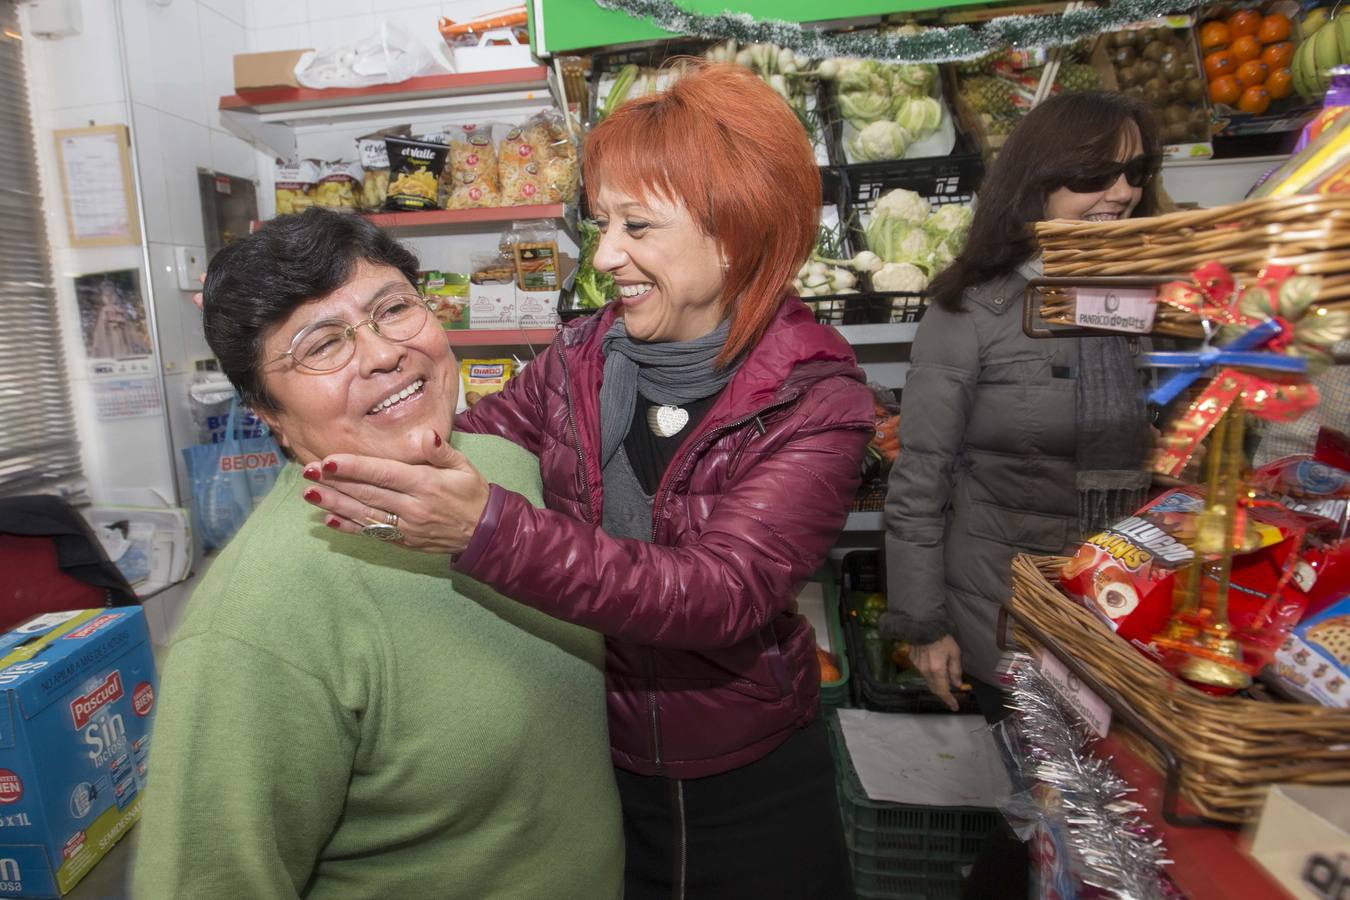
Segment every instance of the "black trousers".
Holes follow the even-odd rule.
[[[1029,896],[1029,852],[1027,846],[1019,840],[1005,819],[1000,817],[998,826],[986,839],[963,886],[961,900],[1023,900]],[[998,687],[973,678],[969,678],[977,705],[988,724],[994,725],[1008,716],[1012,711],[1007,707],[1005,692]]]
[[[823,720],[818,718],[765,757],[733,771],[696,779],[679,780],[615,770],[623,809],[626,844],[625,900],[741,900],[763,897],[778,900],[848,900],[853,897],[851,872],[836,795],[834,770]]]

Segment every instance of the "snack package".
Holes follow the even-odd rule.
[[[1350,707],[1350,596],[1299,623],[1276,653],[1272,666],[1274,676],[1281,683],[1325,706],[1343,708]]]
[[[303,160],[288,162],[277,160],[275,172],[275,196],[276,216],[300,213],[314,204],[315,187],[319,179],[320,169],[319,163],[314,160]]]
[[[1252,475],[1253,486],[1279,500],[1283,505],[1304,517],[1310,529],[1328,536],[1343,537],[1350,522],[1350,472],[1321,461],[1313,456],[1297,455],[1276,460],[1254,471]]]
[[[579,186],[579,168],[576,148],[567,133],[560,113],[550,110],[535,115],[522,126],[510,128],[498,149],[498,171],[503,205],[519,205],[576,202]]]
[[[385,205],[386,209],[404,211],[438,209],[438,186],[449,151],[448,145],[402,138],[388,137],[386,143],[390,172],[390,180]]]
[[[314,205],[340,211],[356,212],[362,181],[362,171],[360,165],[353,161],[334,161],[321,164],[318,182],[314,191]]]
[[[390,176],[389,158],[386,141],[386,137],[407,137],[410,132],[409,126],[404,125],[363,136],[356,140],[358,160],[362,169],[362,182],[358,205],[361,210],[372,212],[383,209],[387,195]]]
[[[465,125],[450,141],[450,161],[443,183],[445,191],[445,208],[452,209],[483,208],[502,206],[498,178],[498,163],[490,126]]]
[[[496,329],[513,328],[520,325],[513,260],[509,255],[487,254],[472,254],[469,293],[470,301],[470,327]]]
[[[460,365],[465,401],[468,406],[472,406],[486,395],[501,391],[514,373],[514,360],[499,358],[482,360],[462,360]]]
[[[461,273],[445,272],[438,270],[427,270],[419,273],[418,291],[423,297],[437,302],[434,313],[442,328],[448,330],[468,328],[470,323],[469,308],[469,276]]]
[[[1187,487],[1168,491],[1131,516],[1086,541],[1061,572],[1061,582],[1066,590],[1140,651],[1171,668],[1176,661],[1152,643],[1172,617],[1174,587],[1180,572],[1196,556],[1188,544],[1193,541],[1205,501],[1200,488]],[[1305,564],[1298,554],[1304,538],[1304,525],[1296,515],[1272,501],[1244,508],[1246,535],[1242,551],[1233,557],[1228,602],[1233,635],[1243,646],[1246,668],[1256,672],[1283,639],[1284,633],[1303,612],[1308,598],[1297,576]],[[1212,572],[1206,571],[1200,582],[1201,597],[1211,598],[1218,587]]]

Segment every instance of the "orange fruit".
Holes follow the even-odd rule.
[[[1252,59],[1239,65],[1235,73],[1238,79],[1246,89],[1264,83],[1269,74],[1269,67],[1258,59]]]
[[[1269,107],[1272,97],[1263,85],[1253,85],[1244,91],[1238,101],[1238,109],[1243,112],[1258,115],[1264,113]]]
[[[1268,65],[1272,71],[1291,66],[1294,54],[1294,46],[1292,42],[1284,41],[1271,44],[1263,50],[1260,59]]]
[[[1238,64],[1232,54],[1225,50],[1210,52],[1204,59],[1203,64],[1206,75],[1211,81],[1221,76],[1235,73]]]
[[[1232,106],[1236,104],[1242,93],[1242,86],[1234,75],[1223,75],[1210,82],[1209,91],[1211,102]]]
[[[1264,85],[1273,100],[1283,99],[1291,95],[1293,88],[1291,70],[1287,67],[1273,69]]]
[[[1262,19],[1259,12],[1250,9],[1236,12],[1228,18],[1226,23],[1230,32],[1231,40],[1246,35],[1257,35]]]
[[[1226,47],[1230,41],[1230,33],[1226,24],[1219,20],[1210,20],[1202,25],[1199,33],[1201,50],[1205,53]]]
[[[1292,23],[1288,17],[1279,13],[1273,13],[1261,19],[1257,34],[1260,41],[1264,44],[1270,44],[1286,40],[1290,37],[1292,30]]]
[[[1254,35],[1246,35],[1233,40],[1227,51],[1232,54],[1239,65],[1246,62],[1257,59],[1261,56],[1262,46],[1259,40]]]

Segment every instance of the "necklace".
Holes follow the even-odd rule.
[[[680,407],[672,405],[654,405],[648,408],[647,419],[649,427],[656,436],[666,438],[672,437],[677,434],[688,424],[689,418],[688,411]]]

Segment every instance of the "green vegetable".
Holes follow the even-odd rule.
[[[623,67],[618,74],[599,113],[598,119],[603,120],[623,103],[627,100],[640,71],[638,66],[630,64]]]
[[[590,220],[583,220],[578,226],[583,240],[581,248],[577,274],[574,283],[575,298],[579,306],[587,308],[598,308],[603,306],[618,294],[613,276],[608,273],[601,273],[593,268],[593,259],[600,239],[600,229]]]
[[[890,120],[882,120],[868,125],[850,140],[849,148],[854,158],[859,161],[875,161],[901,158],[910,142],[910,133],[904,128]]]
[[[941,120],[942,108],[938,101],[930,97],[907,98],[899,102],[894,120],[914,136],[925,136],[935,132]]]

